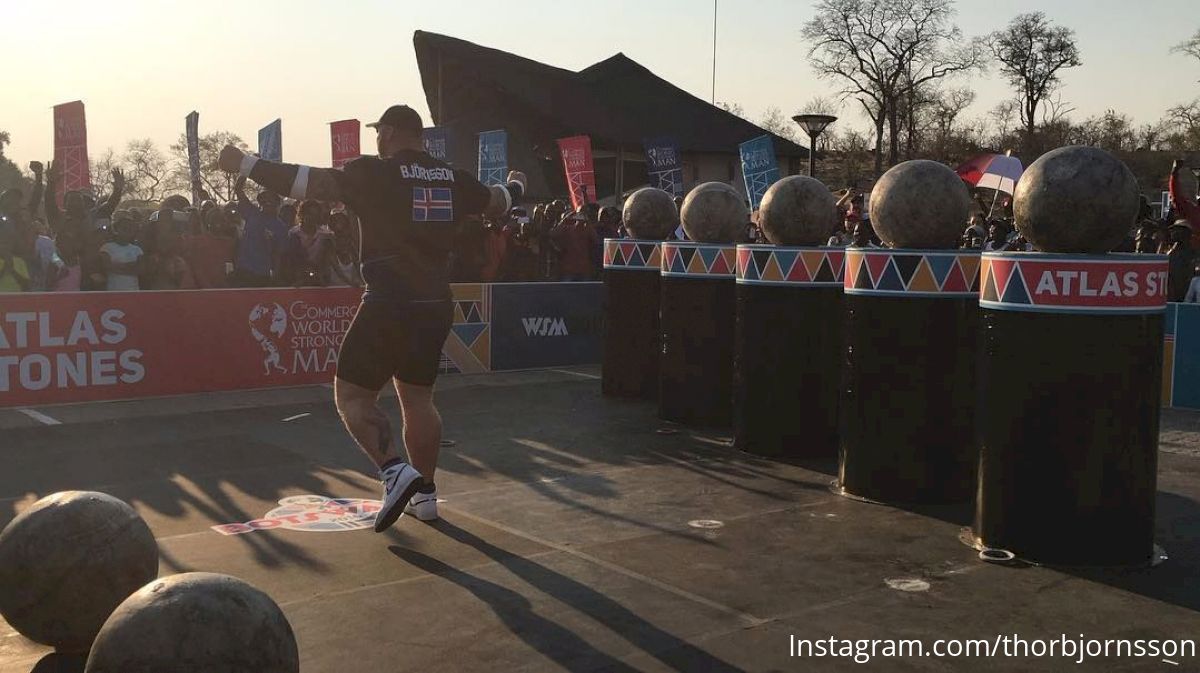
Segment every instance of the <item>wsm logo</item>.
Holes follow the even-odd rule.
[[[522,322],[524,326],[527,336],[568,336],[569,334],[564,318],[535,317],[530,318],[522,318]]]

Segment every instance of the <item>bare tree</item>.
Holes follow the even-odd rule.
[[[809,45],[809,61],[819,77],[841,82],[840,96],[858,100],[874,124],[876,139],[875,170],[882,173],[882,146],[885,124],[890,130],[889,162],[894,163],[899,153],[902,99],[932,81],[979,66],[979,46],[974,43],[963,44],[960,30],[951,23],[953,4],[951,0],[821,0],[817,5],[815,15],[803,27],[802,36]]]
[[[1170,151],[1193,151],[1200,146],[1200,98],[1187,104],[1183,104],[1170,108],[1161,122],[1167,131],[1163,142]]]
[[[933,136],[931,145],[925,149],[925,154],[931,154],[939,160],[951,159],[956,134],[957,120],[962,114],[977,98],[974,91],[964,87],[957,87],[948,89],[935,91],[927,114],[929,126]]]
[[[838,101],[832,97],[814,96],[801,107],[796,114],[807,113],[818,114],[837,115],[842,107]]]
[[[110,186],[108,179],[114,168],[121,168],[121,162],[112,148],[109,148],[97,155],[89,156],[89,169],[92,182],[91,193],[97,203],[106,200],[109,194]]]
[[[764,114],[764,115],[758,123],[760,127],[793,142],[797,142],[798,138],[798,126],[790,119],[785,117],[781,109],[777,107],[770,107]]]
[[[126,192],[131,200],[158,202],[171,193],[187,190],[186,184],[180,184],[171,161],[149,138],[129,141],[120,159],[126,178]]]
[[[1174,53],[1181,53],[1200,60],[1200,29],[1196,29],[1198,30],[1188,39],[1172,47],[1171,51]]]
[[[1041,11],[1017,15],[1006,28],[990,35],[993,53],[1001,65],[1001,72],[1016,90],[1021,121],[1028,136],[1033,136],[1038,120],[1038,108],[1060,85],[1059,74],[1061,70],[1082,65],[1072,29],[1052,25]]]
[[[235,199],[234,180],[218,168],[217,161],[220,150],[227,144],[236,146],[244,151],[248,151],[248,146],[237,134],[226,131],[216,131],[199,136],[200,170],[201,186],[210,195],[222,201],[231,201]],[[174,179],[178,181],[176,185],[191,185],[187,155],[187,143],[185,134],[181,134],[179,141],[171,146],[170,150],[174,161]],[[183,187],[178,190],[190,194],[189,188]]]
[[[738,117],[745,119],[746,115],[744,109],[740,104],[734,103],[732,104],[726,101],[719,101],[715,104],[723,110]]]

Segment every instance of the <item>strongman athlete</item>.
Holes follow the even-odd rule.
[[[294,198],[344,202],[360,216],[362,274],[366,284],[362,303],[340,350],[335,381],[335,403],[348,432],[379,468],[383,486],[383,504],[375,523],[376,533],[389,528],[406,510],[423,521],[437,518],[435,472],[443,426],[432,398],[442,347],[450,330],[453,309],[448,278],[448,257],[459,223],[467,216],[504,214],[525,191],[523,174],[510,172],[507,186],[485,187],[472,175],[433,158],[423,150],[421,116],[411,108],[399,105],[389,108],[375,124],[379,157],[361,157],[346,164],[342,170],[316,168],[261,160],[230,145],[222,149],[218,163],[223,170],[246,177],[271,190]],[[403,420],[403,440],[411,463],[406,463],[393,445],[390,423],[376,404],[380,392],[390,379],[395,383]]]

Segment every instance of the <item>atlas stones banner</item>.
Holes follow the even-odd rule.
[[[585,204],[595,202],[597,199],[592,151],[589,136],[581,135],[556,140],[561,154],[568,186],[570,188],[572,205],[577,211]]]
[[[53,111],[54,127],[54,158],[55,164],[61,172],[61,178],[57,184],[57,197],[60,204],[66,191],[87,190],[91,188],[87,147],[87,134],[84,104],[80,100],[55,106]]]
[[[277,119],[258,131],[258,138],[259,156],[264,159],[278,162],[282,161],[281,119]]]
[[[358,306],[361,291],[353,288],[315,288],[307,289],[21,294],[7,295],[0,309],[0,407],[132,398],[176,394],[331,382],[340,345]]]
[[[194,204],[199,204],[203,199],[203,190],[201,182],[199,147],[198,120],[198,112],[194,111],[185,117],[186,129],[186,136],[190,181]]]
[[[331,135],[332,168],[341,168],[349,161],[361,156],[360,140],[361,136],[361,128],[360,121],[356,119],[349,119],[330,123]]]
[[[361,291],[353,288],[308,288],[300,289],[235,289],[227,290],[9,294],[0,303],[0,407],[140,398],[167,395],[327,383],[333,379],[338,353],[358,307]],[[439,371],[473,373],[497,370],[598,363],[602,308],[600,283],[534,283],[497,285],[452,284],[454,324],[443,348]],[[498,367],[492,361],[493,290],[500,323]]]

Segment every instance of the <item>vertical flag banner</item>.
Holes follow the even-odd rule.
[[[87,146],[87,136],[84,104],[80,100],[54,106],[53,110],[54,130],[54,161],[60,172],[61,177],[57,185],[57,197],[61,205],[64,194],[68,191],[91,189]]]
[[[684,192],[683,187],[683,173],[679,148],[677,142],[670,138],[644,139],[643,144],[647,165],[647,172],[650,186],[666,191],[674,196],[682,196]]]
[[[423,142],[425,150],[429,155],[436,159],[449,163],[448,132],[446,128],[440,127],[423,128]]]
[[[341,169],[347,162],[357,158],[361,155],[360,143],[361,133],[361,125],[358,119],[349,119],[330,123],[331,136],[332,168]]]
[[[261,129],[258,134],[259,157],[276,162],[282,161],[281,126],[281,119],[277,119]]]
[[[740,144],[739,150],[746,190],[750,200],[752,210],[757,210],[765,193],[770,186],[780,178],[780,173],[773,148],[773,144],[769,135],[765,135]]]
[[[570,188],[572,205],[577,210],[587,203],[595,202],[599,199],[596,190],[592,151],[589,136],[581,135],[556,140],[561,154],[568,186]]]
[[[504,183],[507,172],[507,135],[505,130],[485,131],[479,134],[478,169],[478,179],[485,185],[490,186]]]
[[[186,127],[186,137],[188,161],[193,202],[198,205],[202,200],[202,190],[200,167],[198,123],[198,112],[193,111],[185,117]]]

